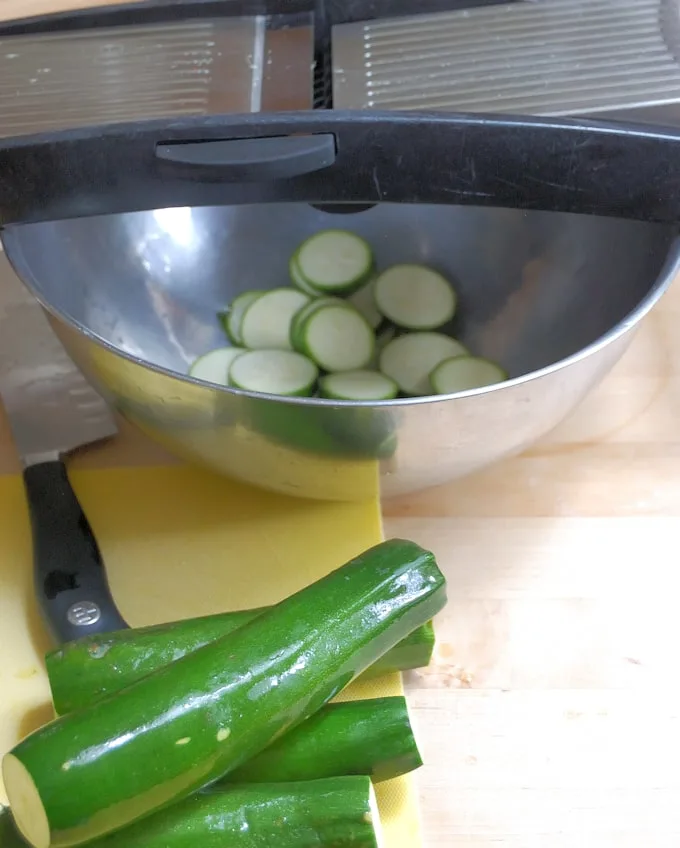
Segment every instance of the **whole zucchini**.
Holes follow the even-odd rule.
[[[296,783],[224,786],[205,789],[176,804],[115,833],[90,843],[91,848],[225,848],[320,848],[378,848],[381,844],[380,820],[370,779],[362,776],[336,778]],[[0,848],[26,848],[11,822],[8,810],[5,823],[0,819]]]
[[[289,597],[239,629],[162,668],[94,706],[60,718],[21,741],[2,761],[3,778],[15,820],[24,838],[36,848],[77,845],[115,831],[189,795],[240,766],[319,709],[401,639],[434,616],[446,604],[445,581],[431,553],[410,541],[394,540],[381,543],[320,580]]]
[[[45,660],[55,711],[60,715],[91,705],[163,666],[243,626],[264,612],[266,608],[216,614],[159,625],[88,636],[65,644],[47,654]],[[361,678],[367,678],[429,665],[435,642],[433,624],[428,622],[415,630],[366,670]]]
[[[142,820],[123,830],[95,842],[91,848],[228,848],[378,848],[382,845],[380,819],[370,778],[360,776],[347,776],[323,780],[281,784],[239,785],[204,789],[176,805]]]
[[[346,775],[368,775],[376,782],[394,778],[418,768],[423,764],[410,722],[406,700],[402,695],[329,704],[224,778],[228,783],[249,783],[298,781]]]

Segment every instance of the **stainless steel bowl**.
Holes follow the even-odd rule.
[[[384,498],[443,483],[521,451],[560,422],[623,354],[635,326],[673,280],[680,266],[680,250],[675,227],[561,213],[449,206],[383,204],[361,212],[342,216],[301,204],[169,209],[17,226],[4,231],[5,249],[16,270],[47,309],[55,329],[75,361],[105,396],[128,418],[175,453],[236,478],[271,490],[320,499],[354,499],[372,495],[378,486]],[[374,246],[380,266],[403,260],[432,263],[454,279],[460,296],[459,316],[450,329],[476,352],[502,362],[512,378],[496,388],[450,396],[367,404],[343,404],[313,399],[285,401],[215,387],[187,378],[187,368],[198,355],[225,342],[215,315],[238,292],[287,284],[287,259],[303,237],[326,226],[344,226],[363,234]]]

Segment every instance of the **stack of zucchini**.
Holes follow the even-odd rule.
[[[445,581],[432,554],[411,541],[391,540],[378,545],[275,606],[87,638],[62,647],[46,657],[57,719],[20,742],[2,761],[2,774],[13,813],[0,812],[0,848],[14,848],[26,842],[35,848],[59,848],[91,843],[99,848],[255,848],[261,846],[378,848],[382,842],[372,782],[391,779],[422,764],[403,697],[328,703],[357,676],[426,665],[433,649],[432,617],[445,605]]]
[[[372,249],[364,239],[352,232],[334,229],[318,232],[300,244],[288,264],[292,286],[264,291],[252,289],[236,297],[220,318],[232,345],[210,351],[191,365],[191,377],[248,391],[284,396],[318,396],[334,400],[379,401],[398,397],[453,393],[503,382],[508,376],[496,363],[472,355],[458,340],[440,331],[456,314],[457,296],[452,284],[436,270],[419,264],[398,264],[378,273]]]

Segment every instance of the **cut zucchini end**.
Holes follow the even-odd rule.
[[[377,401],[395,399],[400,391],[396,382],[389,377],[377,371],[359,369],[327,375],[319,381],[320,396],[329,399],[351,401]]]
[[[314,390],[318,376],[318,370],[312,361],[301,354],[292,351],[272,350],[259,350],[246,353],[234,360],[230,373],[230,380],[233,386],[243,390],[278,396],[303,397],[310,396]]]
[[[468,355],[459,355],[447,359],[438,364],[432,371],[430,375],[430,382],[434,391],[438,394],[450,394],[484,388],[504,382],[508,379],[508,374],[496,363],[485,358]]]
[[[392,266],[379,275],[375,283],[374,295],[377,308],[389,321],[404,329],[422,331],[435,330],[445,325],[454,317],[457,304],[457,296],[451,283],[440,273],[426,266],[414,264],[401,264]]]
[[[466,348],[458,341],[444,334],[435,332],[414,332],[398,336],[385,345],[379,356],[379,367],[381,371],[396,381],[403,393],[412,396],[428,396],[433,394],[430,376],[436,367],[446,359],[469,354]]]
[[[262,290],[251,290],[242,293],[235,298],[231,304],[230,308],[222,313],[223,317],[223,325],[228,338],[235,345],[242,345],[241,325],[245,312],[250,305],[264,293]]]
[[[289,276],[293,286],[305,293],[313,297],[318,296],[318,292],[312,287],[301,273],[297,259],[298,252],[294,253],[289,262]]]
[[[31,775],[20,760],[12,754],[5,754],[2,763],[2,774],[4,783],[9,799],[13,817],[17,828],[26,841],[35,848],[50,848],[51,840],[51,832],[47,815],[34,781]]]
[[[294,256],[301,277],[308,285],[319,293],[332,293],[349,295],[365,285],[373,273],[374,263],[372,249],[366,240],[351,231],[339,229],[328,229],[317,233],[306,239],[299,247]]]
[[[375,334],[365,318],[356,310],[345,303],[337,305],[329,305],[313,311],[302,324],[299,331],[302,345],[307,356],[324,370],[331,372],[353,371],[366,368],[373,358],[375,347]]]
[[[368,810],[367,815],[373,828],[375,839],[375,848],[386,848],[386,842],[377,799],[373,783],[369,782]]]
[[[189,370],[189,376],[202,381],[223,386],[229,386],[229,373],[231,365],[236,358],[246,352],[244,348],[236,347],[222,347],[209,352],[199,357],[193,364]]]
[[[295,314],[309,303],[310,296],[295,288],[277,288],[262,294],[246,308],[241,323],[242,344],[250,349],[279,350],[292,350],[290,339],[292,322]]]
[[[300,353],[305,354],[305,350],[304,339],[302,331],[304,323],[308,317],[322,307],[330,305],[346,305],[342,299],[333,297],[322,297],[316,296],[298,311],[292,318],[290,328],[290,341],[293,349]]]

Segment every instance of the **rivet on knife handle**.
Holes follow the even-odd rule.
[[[24,471],[24,481],[30,513],[33,541],[36,594],[47,626],[53,638],[59,643],[72,640],[94,632],[106,632],[127,627],[112,597],[99,548],[89,523],[70,484],[64,463],[60,461],[49,461],[27,467]]]

